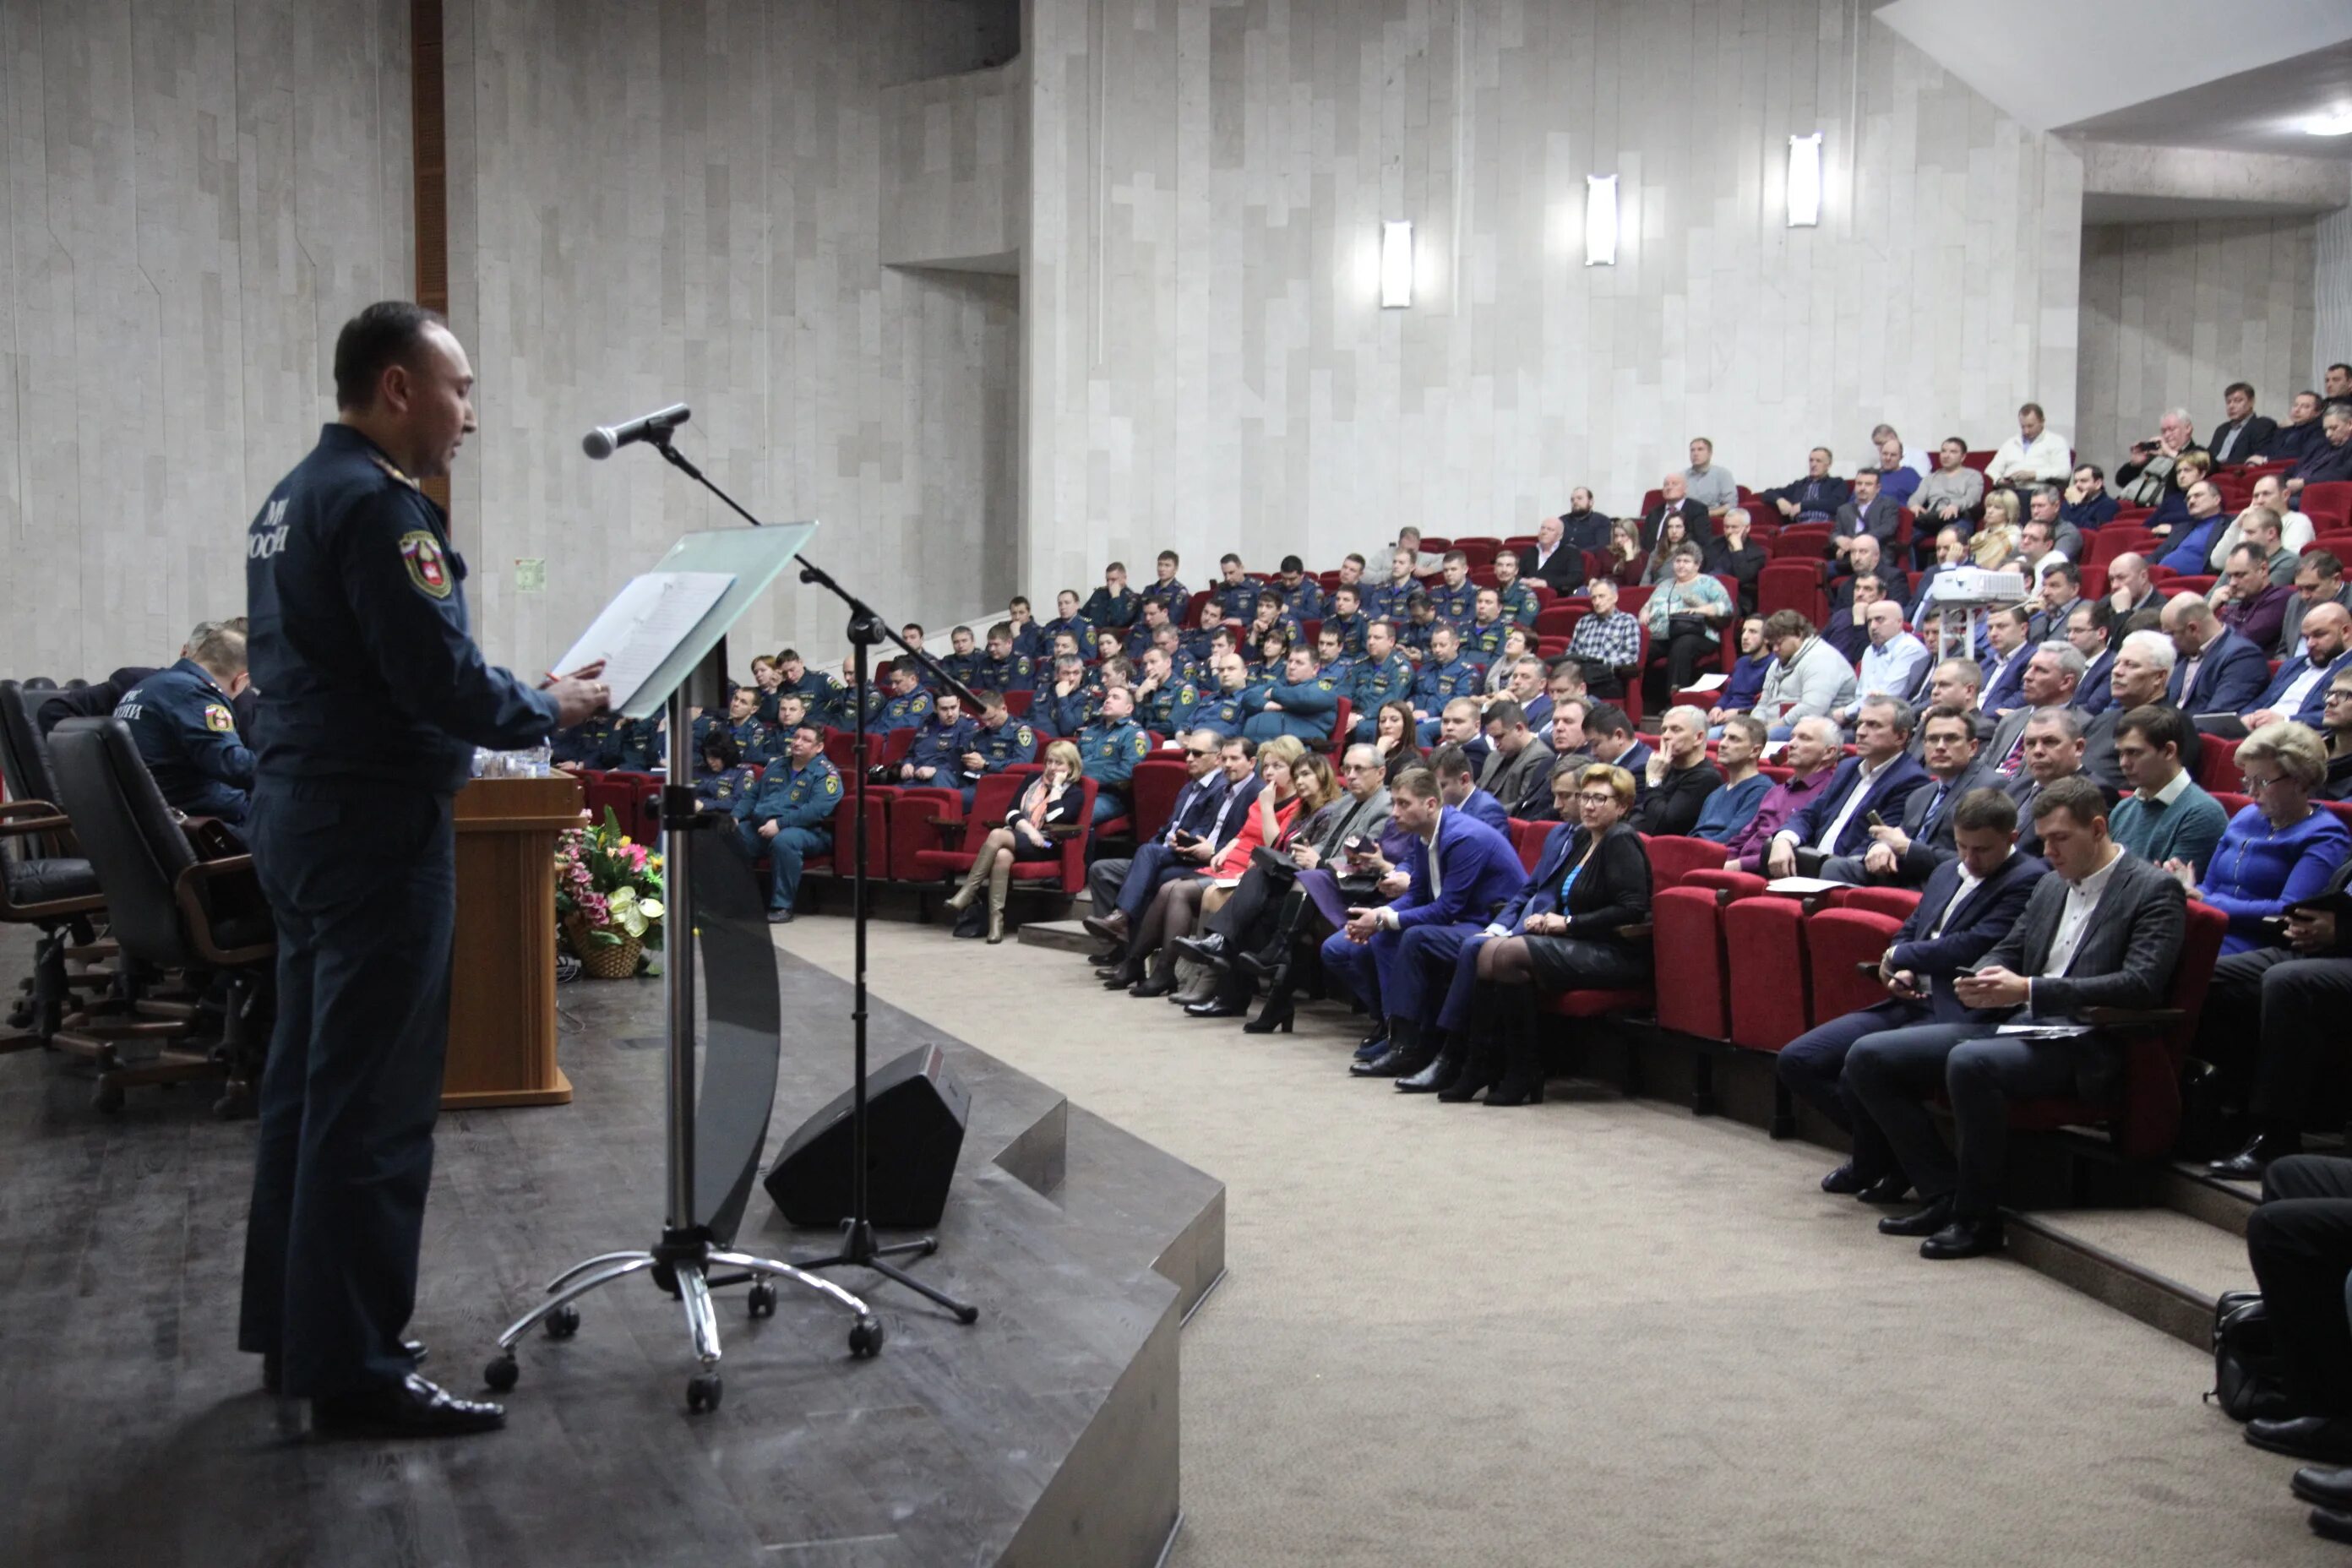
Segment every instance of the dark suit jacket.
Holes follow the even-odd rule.
[[[1564,536],[1560,545],[1546,562],[1538,563],[1538,550],[1530,546],[1520,551],[1522,576],[1544,583],[1559,595],[1573,594],[1587,581],[1582,552],[1574,542]]]
[[[2242,421],[2221,423],[2210,432],[2204,445],[2218,463],[2229,465],[2243,464],[2255,455],[2267,453],[2279,429],[2274,420],[2254,413]],[[2233,431],[2239,432],[2225,458],[2222,455],[2222,448]]]
[[[2091,1006],[2147,1010],[2163,1005],[2184,937],[2186,895],[2179,881],[2161,868],[2123,853],[2063,976],[2042,976],[2070,888],[2061,877],[2048,876],[2036,886],[2017,922],[1982,961],[2034,980],[2031,1015],[2042,1019],[2071,1019]],[[2076,1040],[2048,1042],[2054,1048],[2070,1051],[2076,1059],[2078,1093],[2095,1103],[2111,1101],[2119,1087],[2118,1057],[2112,1043],[2096,1033]]]
[[[1939,1021],[1966,1022],[1970,1013],[1951,992],[1950,980],[1962,967],[1977,963],[2011,930],[2048,868],[2040,858],[2017,851],[1944,917],[1941,932],[1932,939],[1927,935],[1950,903],[1961,878],[1956,856],[1940,863],[1928,877],[1918,905],[1890,943],[1893,970],[1909,970],[1928,983],[1930,1013]]]
[[[1596,851],[1570,891],[1567,910],[1572,932],[1584,940],[1618,942],[1617,927],[1648,922],[1651,912],[1652,872],[1640,834],[1629,821],[1622,821],[1605,831]],[[1495,920],[1516,928],[1530,917],[1560,912],[1558,889],[1569,866],[1582,855],[1590,836],[1580,825],[1563,824],[1549,836],[1537,867],[1515,899]]]
[[[1905,887],[1927,884],[1937,868],[1952,861],[1957,856],[1953,814],[1958,800],[1975,788],[1999,787],[2001,782],[1983,751],[1947,789],[1931,773],[1927,784],[1914,792],[1906,803],[1899,826],[1910,843],[1898,863],[1895,882]]]
[[[1189,780],[1172,805],[1169,820],[1162,832],[1163,840],[1179,829],[1205,837],[1209,835],[1230,783],[1221,770],[1213,769],[1204,779]]]
[[[2198,670],[2195,686],[2184,691],[2182,679],[2189,670],[2186,658],[2176,663],[2168,689],[2168,700],[2190,716],[2218,711],[2244,712],[2272,680],[2266,652],[2236,632],[2226,629],[2206,649]]]
[[[1706,543],[1717,531],[1705,506],[1696,500],[1686,498],[1678,509],[1685,521],[1689,538],[1704,551]],[[1641,541],[1645,551],[1654,547],[1664,519],[1671,509],[1662,502],[1643,516],[1641,525]]]
[[[1444,810],[1433,848],[1442,872],[1443,892],[1433,894],[1428,871],[1429,847],[1414,837],[1401,868],[1409,871],[1411,886],[1389,907],[1396,911],[1402,929],[1422,924],[1484,923],[1516,894],[1525,880],[1525,870],[1511,842],[1503,834],[1460,809]]]
[[[2095,717],[2113,706],[2111,681],[2114,659],[2114,648],[2107,648],[2091,662],[2078,686],[2072,704],[2088,717]]]
[[[1992,672],[1998,655],[1989,657],[1984,667],[1989,684],[1983,695],[1981,710],[1989,718],[2005,708],[2014,709],[2023,704],[2022,678],[2034,647],[2030,641],[2020,647],[1997,676]]]
[[[1901,508],[1887,496],[1881,494],[1874,498],[1865,514],[1851,499],[1836,510],[1832,537],[1854,537],[1866,532],[1876,537],[1891,554],[1899,531]]]
[[[1908,575],[1890,560],[1884,559],[1870,574],[1877,578],[1885,588],[1885,596],[1900,605],[1909,597],[1910,584]],[[1853,595],[1853,584],[1857,574],[1845,574],[1835,578],[1830,586],[1831,603],[1833,609],[1851,609]]]
[[[1807,475],[1782,487],[1764,492],[1759,498],[1762,504],[1773,507],[1776,515],[1778,501],[1787,500],[1798,508],[1798,517],[1815,514],[1834,519],[1839,509],[1850,501],[1852,487],[1848,480],[1832,475],[1816,480]]]
[[[1868,786],[1860,806],[1853,813],[1829,852],[1835,855],[1859,855],[1869,844],[1867,813],[1875,810],[1884,819],[1899,819],[1912,794],[1932,779],[1922,764],[1906,754],[1900,754]],[[1801,847],[1811,847],[1837,816],[1862,773],[1862,759],[1858,756],[1843,760],[1825,788],[1783,825],[1780,832],[1794,832]]]

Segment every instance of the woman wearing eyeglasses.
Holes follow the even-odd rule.
[[[2352,835],[2332,814],[2314,806],[2311,800],[2328,773],[2326,756],[2318,736],[2304,724],[2287,720],[2260,726],[2241,743],[2236,753],[2245,793],[2254,800],[2231,820],[2200,882],[2192,865],[2176,858],[2165,864],[2190,894],[2221,910],[2230,920],[2221,951],[2224,955],[2250,951],[2268,941],[2262,921],[2283,914],[2288,906],[2316,896],[2352,851]]]
[[[1553,831],[1521,895],[1497,913],[1482,938],[1465,944],[1437,1022],[1447,1034],[1444,1052],[1426,1072],[1399,1082],[1404,1091],[1436,1091],[1441,1101],[1459,1103],[1486,1089],[1488,1106],[1520,1106],[1543,1100],[1545,1070],[1538,1030],[1537,995],[1574,990],[1645,985],[1651,978],[1651,868],[1641,836],[1627,819],[1635,800],[1635,780],[1622,767],[1563,765],[1552,774],[1553,800],[1564,825]]]

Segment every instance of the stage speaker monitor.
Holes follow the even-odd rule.
[[[867,1082],[869,1121],[867,1161],[869,1217],[879,1229],[923,1228],[940,1220],[968,1121],[970,1093],[948,1069],[940,1047],[916,1047],[870,1073]],[[763,1184],[789,1222],[797,1226],[834,1226],[851,1216],[853,1160],[852,1091],[845,1091],[800,1127],[788,1140]]]

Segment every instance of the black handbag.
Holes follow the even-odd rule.
[[[1253,847],[1251,853],[1251,865],[1285,885],[1295,879],[1297,866],[1288,856],[1262,845]]]
[[[1703,636],[1710,629],[1705,616],[1695,614],[1675,614],[1668,616],[1667,628],[1669,638],[1689,636]]]
[[[2226,1291],[2217,1299],[2212,1336],[2216,1386],[2204,1396],[2232,1419],[2242,1423],[2256,1418],[2276,1419],[2294,1414],[2284,1385],[2284,1373],[2265,1302],[2259,1291]]]

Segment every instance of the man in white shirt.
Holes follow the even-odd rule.
[[[1869,645],[1861,658],[1856,689],[1862,699],[1886,695],[1912,701],[1932,657],[1925,646],[1903,627],[1901,608],[1892,601],[1882,599],[1869,605],[1865,613],[1865,626]],[[1859,704],[1847,706],[1832,715],[1843,728],[1851,728]]]
[[[1974,1015],[1969,1022],[1929,1024],[1869,1035],[1853,1044],[1843,1068],[1848,1091],[1881,1131],[1926,1206],[1912,1215],[1879,1222],[1885,1235],[1922,1237],[1922,1256],[1938,1260],[1995,1252],[2004,1244],[1997,1202],[2005,1160],[2009,1106],[2013,1100],[2063,1097],[2119,1107],[2126,1086],[2122,1047],[2097,1030],[2068,1022],[2091,1007],[2148,1009],[2165,1005],[2185,930],[2185,892],[2170,873],[2125,853],[2108,834],[2105,797],[2088,779],[2062,779],[2032,804],[2044,857],[2053,873],[2037,884],[2021,916],[1972,973],[1955,978],[1953,994]],[[1928,1107],[1939,1089],[1951,1100],[1958,1150],[1948,1150]],[[2001,1025],[2022,1019],[2050,1026],[2048,1036],[2001,1035]]]
[[[2209,565],[2216,572],[2221,571],[2231,551],[2243,541],[2256,511],[2267,511],[2280,518],[2278,542],[2270,554],[2273,581],[2291,584],[2294,574],[2290,563],[2282,574],[2281,563],[2292,563],[2315,538],[2315,528],[2308,517],[2300,511],[2292,511],[2279,476],[2268,473],[2256,480],[2252,489],[2250,503],[2222,531],[2209,552]]]
[[[2003,442],[1984,470],[1988,484],[2024,486],[2036,481],[2063,482],[2070,477],[2073,456],[2065,440],[2047,428],[2045,414],[2039,404],[2028,402],[2019,408],[2019,432]]]

